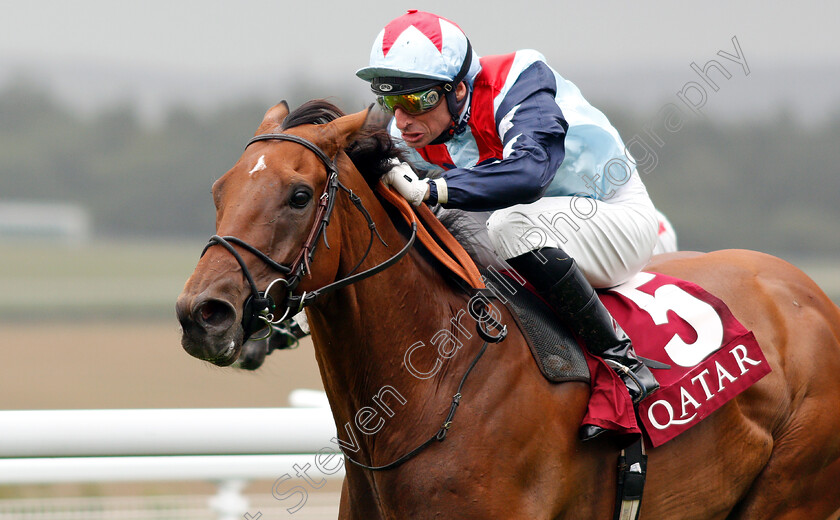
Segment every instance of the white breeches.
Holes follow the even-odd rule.
[[[574,259],[589,282],[596,288],[612,287],[626,281],[641,270],[649,261],[657,244],[659,224],[656,211],[649,199],[615,202],[607,202],[581,197],[565,197],[545,197],[533,203],[516,205],[493,212],[487,222],[490,238],[498,254],[506,260],[545,247],[553,247],[561,249]]]
[[[666,253],[674,252],[678,251],[677,237],[675,229],[667,217],[659,211],[657,209],[658,227],[658,241],[653,253],[655,255]]]

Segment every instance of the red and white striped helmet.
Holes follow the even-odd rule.
[[[357,76],[372,83],[373,90],[380,94],[399,94],[421,90],[431,85],[460,80],[477,72],[479,67],[477,57],[470,60],[469,70],[463,70],[468,52],[472,54],[472,49],[466,36],[457,24],[435,14],[410,9],[406,14],[391,21],[378,35],[371,50],[369,66],[356,71]],[[408,81],[393,81],[399,79]]]

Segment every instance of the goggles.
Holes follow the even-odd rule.
[[[393,114],[397,106],[410,115],[419,115],[428,111],[436,107],[443,98],[441,87],[437,86],[426,90],[407,94],[395,95],[385,95],[377,96],[377,103],[387,112]]]

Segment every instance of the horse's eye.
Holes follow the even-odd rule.
[[[291,196],[290,201],[290,205],[296,208],[300,209],[305,207],[309,203],[312,198],[312,194],[308,191],[304,190],[298,190]]]

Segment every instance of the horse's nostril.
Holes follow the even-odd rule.
[[[227,329],[232,325],[235,318],[235,313],[232,307],[228,303],[218,300],[208,300],[200,305],[197,309],[197,317],[200,324],[209,329]]]
[[[213,317],[218,315],[217,306],[213,304],[207,304],[202,306],[201,313],[201,317],[203,321],[208,322],[213,322]]]

